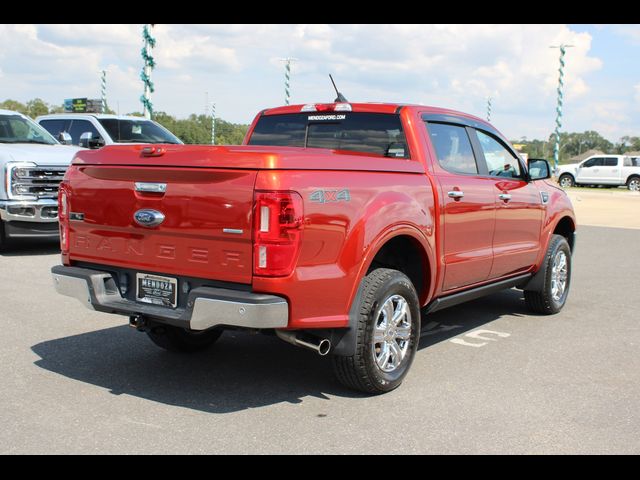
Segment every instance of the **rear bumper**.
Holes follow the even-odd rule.
[[[198,287],[189,292],[187,307],[174,309],[131,301],[121,295],[111,274],[107,272],[91,269],[58,265],[51,268],[55,288],[58,293],[78,299],[83,305],[92,310],[129,316],[143,316],[160,322],[195,330],[204,330],[219,326],[227,326],[260,329],[286,328],[288,324],[288,304],[284,298],[272,295],[210,287]]]

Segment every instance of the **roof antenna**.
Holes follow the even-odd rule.
[[[331,74],[329,74],[331,81],[337,94],[337,98],[333,101],[336,102],[342,102],[347,103],[348,101],[338,90],[334,81]]]

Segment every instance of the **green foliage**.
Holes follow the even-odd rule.
[[[591,150],[597,150],[607,154],[623,154],[627,152],[640,150],[640,137],[636,137],[626,136],[621,138],[620,141],[614,144],[603,137],[597,131],[587,131],[580,133],[560,133],[560,142],[559,163],[567,163],[572,158]],[[555,134],[551,134],[547,141],[537,140],[528,141],[525,139],[511,142],[523,145],[522,152],[528,154],[530,158],[544,158],[553,160],[555,141]]]
[[[184,142],[188,144],[211,144],[211,116],[191,114],[187,119],[178,119],[164,112],[156,112],[152,118],[173,133]],[[215,129],[215,141],[216,145],[240,145],[248,129],[249,125],[239,124],[235,124],[216,118]]]

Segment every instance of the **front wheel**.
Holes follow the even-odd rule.
[[[569,290],[571,277],[571,251],[567,240],[563,237],[559,235],[552,235],[545,257],[544,262],[546,262],[546,273],[540,288],[537,290],[524,290],[524,296],[526,305],[534,312],[544,314],[554,314],[559,312],[563,307],[566,302]]]
[[[640,192],[640,177],[631,177],[627,182],[627,186],[628,190],[638,192]]]
[[[398,387],[406,376],[414,358],[418,345],[420,330],[420,315],[419,300],[413,285],[407,276],[396,270],[381,268],[373,271],[364,278],[359,299],[356,340],[356,353],[352,356],[333,356],[334,371],[338,380],[347,387],[368,393],[385,393]]]
[[[158,325],[150,328],[146,333],[153,343],[166,350],[173,352],[191,353],[203,350],[211,346],[221,335],[223,331],[216,329],[201,331],[192,331],[169,325]]]
[[[575,181],[572,175],[568,174],[564,174],[560,176],[559,181],[559,185],[563,188],[569,188],[575,186]]]

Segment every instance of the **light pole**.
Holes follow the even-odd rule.
[[[213,145],[217,144],[215,142],[215,122],[216,118],[215,107],[215,103],[212,103],[211,106],[212,128],[211,126],[211,144]]]
[[[487,122],[490,122],[491,112],[491,106],[492,98],[490,97],[488,97],[487,104]]]
[[[560,146],[560,129],[562,125],[561,121],[562,117],[563,98],[564,74],[564,65],[565,67],[564,56],[567,48],[573,47],[573,45],[568,45],[562,44],[558,46],[550,46],[550,48],[559,48],[560,52],[559,63],[560,61],[559,74],[559,81],[557,91],[558,96],[557,97],[555,138],[554,155],[554,173],[558,169]]]
[[[106,70],[102,70],[101,73],[101,113],[107,113],[106,89]]]
[[[297,59],[290,57],[285,58],[280,60],[285,62],[285,105],[290,105],[290,82],[291,64],[295,62]]]
[[[140,77],[144,85],[144,92],[140,99],[143,105],[143,110],[144,116],[148,119],[152,118],[153,108],[150,99],[151,93],[154,93],[154,86],[151,80],[151,73],[155,66],[156,65],[153,57],[151,54],[151,50],[155,47],[156,41],[150,32],[150,28],[153,28],[154,24],[145,24],[142,31],[144,45],[141,51],[141,53],[144,63],[143,69]]]

